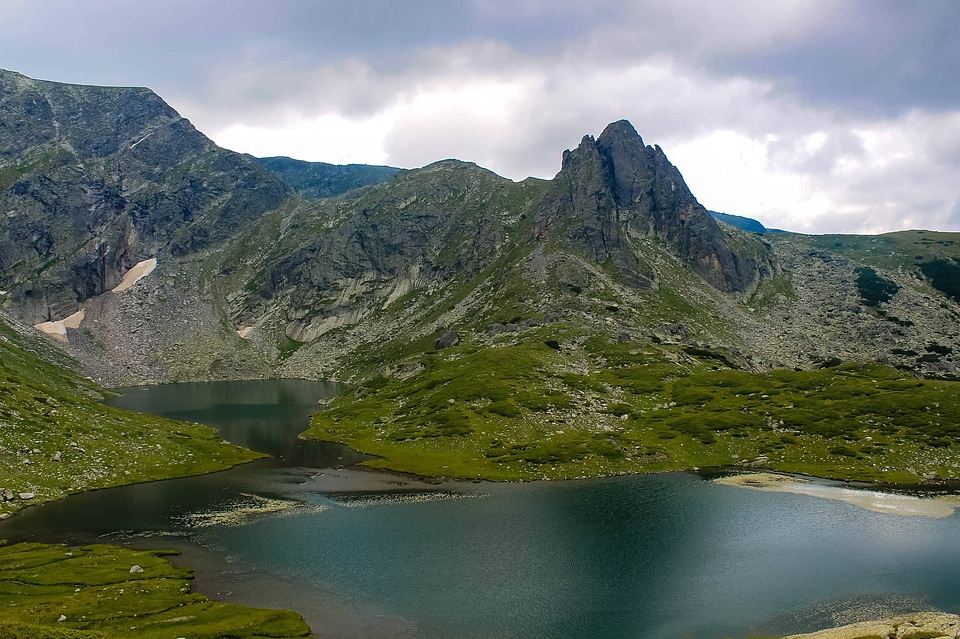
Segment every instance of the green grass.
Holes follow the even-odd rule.
[[[106,391],[73,373],[66,367],[70,362],[39,340],[26,339],[0,323],[0,489],[34,494],[33,499],[15,499],[0,503],[0,513],[11,513],[24,507],[85,490],[222,470],[263,456],[222,442],[209,427],[140,414],[104,406],[98,401]]]
[[[744,463],[764,456],[770,468],[825,477],[907,483],[919,481],[924,474],[960,478],[960,395],[954,382],[918,380],[877,364],[849,364],[812,371],[779,371],[758,374],[730,369],[721,353],[652,344],[620,343],[600,335],[587,339],[577,348],[552,349],[542,339],[564,328],[551,327],[528,332],[522,342],[499,347],[465,346],[423,356],[424,372],[406,381],[379,377],[336,399],[329,410],[315,415],[307,436],[337,441],[382,457],[368,465],[425,475],[504,480],[581,477],[671,470]]]
[[[6,166],[0,169],[0,191],[5,190],[20,180],[30,175],[57,164],[68,161],[73,157],[71,153],[60,147],[55,147],[46,150],[34,159],[25,160],[17,164]]]
[[[891,270],[911,268],[921,261],[960,257],[960,233],[949,233],[921,230],[909,230],[877,235],[830,235],[804,236],[804,241],[827,251],[845,256],[865,265]]]
[[[27,639],[166,639],[177,637],[196,639],[232,638],[239,639],[306,637],[311,632],[299,615],[288,611],[250,608],[212,601],[190,590],[192,571],[175,567],[163,557],[169,551],[139,551],[104,545],[73,547],[32,543],[0,546],[0,636]],[[130,572],[134,565],[141,566],[143,572]]]

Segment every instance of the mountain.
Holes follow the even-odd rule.
[[[769,232],[767,228],[757,220],[741,216],[722,213],[713,211],[709,211],[710,215],[717,220],[743,230],[756,233],[762,233]]]
[[[426,474],[500,478],[564,477],[748,463],[835,477],[920,481],[922,475],[951,476],[960,411],[952,381],[960,377],[959,235],[918,230],[871,237],[759,234],[717,222],[696,199],[662,148],[646,144],[628,121],[615,122],[566,152],[555,179],[513,182],[467,161],[447,160],[396,173],[388,180],[317,199],[301,195],[323,170],[293,162],[282,180],[252,159],[218,148],[148,90],[64,86],[4,72],[0,105],[0,199],[6,212],[0,243],[5,312],[30,323],[50,320],[60,348],[77,359],[88,375],[107,385],[274,376],[339,379],[355,386],[315,421],[313,434],[384,456],[377,464]],[[138,267],[155,258],[155,271]]]
[[[0,286],[19,316],[35,323],[73,314],[84,301],[107,292],[120,283],[123,274],[138,262],[164,254],[182,258],[216,245],[289,197],[290,191],[268,171],[243,155],[220,149],[148,89],[82,86],[35,80],[13,72],[0,70],[0,208],[6,213],[0,232]]]
[[[357,164],[338,165],[321,162],[308,162],[287,157],[276,157],[258,158],[248,156],[256,162],[271,171],[284,183],[306,199],[312,200],[335,196],[350,190],[387,181],[402,169],[394,167]]]

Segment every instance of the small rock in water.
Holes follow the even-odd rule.
[[[144,569],[139,565],[138,564],[134,564],[130,569],[129,573],[143,573]]]

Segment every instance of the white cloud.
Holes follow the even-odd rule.
[[[671,155],[699,199],[710,208],[760,219],[764,224],[805,232],[844,232],[875,233],[921,227],[949,230],[960,228],[960,220],[952,219],[952,205],[960,186],[960,169],[954,157],[960,145],[960,114],[911,113],[897,120],[853,123],[819,120],[829,128],[808,133],[794,131],[789,140],[770,135],[763,139],[728,131],[712,133],[675,147]],[[833,146],[834,139],[844,141]]]
[[[262,157],[284,155],[309,161],[320,161],[338,164],[362,163],[367,164],[384,164],[387,160],[387,154],[383,146],[384,139],[392,124],[392,118],[388,115],[377,116],[364,120],[350,120],[335,114],[330,114],[311,119],[295,120],[278,127],[258,127],[236,124],[214,133],[213,137],[220,146]]]
[[[282,42],[286,56],[276,54],[279,29],[213,60],[204,86],[173,86],[173,105],[223,146],[260,155],[280,154],[318,161],[384,163],[413,168],[448,156],[473,161],[510,178],[552,177],[559,168],[562,149],[575,146],[583,134],[598,134],[609,121],[629,118],[648,144],[658,143],[685,176],[695,195],[709,208],[758,218],[768,225],[809,232],[891,230],[908,226],[958,228],[952,208],[960,193],[960,113],[916,111],[885,120],[807,101],[802,95],[785,91],[775,79],[716,72],[716,61],[730,55],[754,55],[805,42],[847,10],[830,0],[743,1],[720,3],[605,0],[592,6],[570,1],[525,0],[510,14],[503,0],[477,0],[471,5],[476,24],[458,24],[452,37],[401,40],[401,29],[389,36],[398,41],[395,54],[365,54],[362,47],[326,51],[317,43]],[[559,36],[523,38],[523,30],[539,24]]]

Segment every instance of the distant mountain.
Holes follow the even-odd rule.
[[[763,224],[756,220],[751,218],[741,216],[722,213],[714,211],[708,211],[713,218],[740,229],[751,232],[760,233],[764,233],[769,230]]]
[[[248,156],[256,162],[273,172],[288,186],[305,198],[312,200],[335,196],[353,189],[388,181],[401,169],[393,167],[359,164],[338,165],[319,162],[308,162],[281,156],[275,157],[259,158]]]
[[[749,232],[760,233],[781,233],[786,232],[779,229],[773,229],[765,227],[762,223],[757,220],[746,217],[712,211],[708,212],[713,218],[735,227]]]

